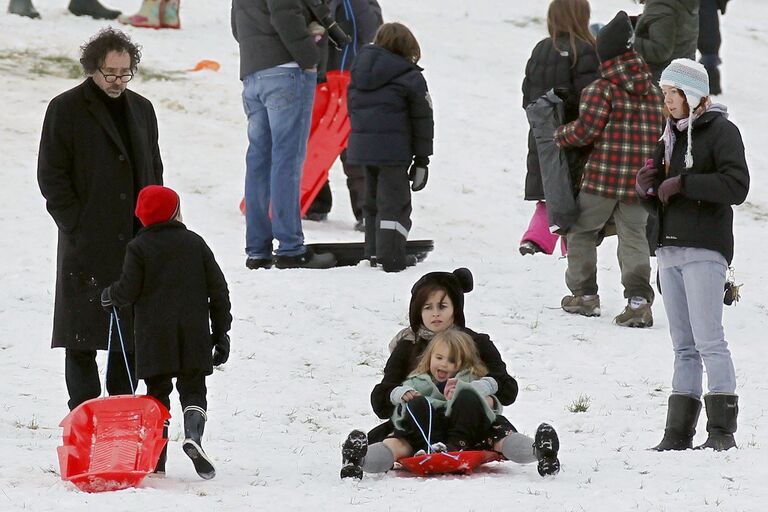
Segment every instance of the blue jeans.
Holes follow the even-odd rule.
[[[698,399],[702,394],[703,364],[706,368],[709,392],[734,394],[736,386],[735,370],[722,327],[723,299],[727,262],[719,252],[698,248],[661,247],[657,251],[660,284],[675,355],[672,388],[672,393],[687,395]]]
[[[246,207],[246,253],[249,257],[272,258],[272,241],[276,238],[279,244],[275,253],[282,256],[296,256],[305,252],[300,210],[300,181],[305,158],[317,77],[316,72],[290,67],[274,67],[255,72],[243,78],[243,97],[244,109],[248,119],[248,134],[249,144],[246,156],[245,199]]]

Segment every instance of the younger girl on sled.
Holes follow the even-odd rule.
[[[463,308],[464,293],[473,289],[472,273],[461,267],[453,272],[434,272],[426,274],[414,284],[409,311],[410,327],[402,330],[390,344],[391,354],[386,364],[382,381],[374,388],[371,397],[373,407],[378,416],[389,421],[372,430],[368,435],[358,430],[351,432],[342,447],[343,466],[341,470],[341,478],[362,478],[363,473],[381,473],[391,469],[395,461],[412,455],[419,450],[434,451],[488,450],[497,452],[507,459],[520,463],[538,462],[538,471],[543,476],[557,473],[561,467],[557,455],[559,443],[555,430],[545,422],[539,426],[534,439],[519,433],[501,413],[501,405],[509,405],[516,399],[518,389],[516,381],[506,372],[506,367],[493,343],[487,335],[477,333],[465,327]],[[429,447],[419,431],[419,427],[427,433],[431,414],[432,424]]]

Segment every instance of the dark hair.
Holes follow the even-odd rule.
[[[413,33],[404,25],[398,22],[384,23],[377,31],[373,43],[401,57],[414,64],[418,63],[421,57],[420,47]]]
[[[92,74],[103,65],[105,59],[108,53],[114,51],[120,53],[128,53],[131,59],[130,70],[135,73],[141,58],[141,47],[131,41],[130,37],[120,30],[115,30],[111,26],[101,30],[87,42],[80,47],[81,54],[80,62],[86,74]]]
[[[557,50],[563,50],[557,47],[556,40],[558,35],[568,35],[571,48],[572,65],[576,65],[577,60],[576,41],[580,40],[590,45],[594,48],[596,44],[595,37],[589,32],[590,6],[588,0],[552,0],[548,10],[547,21],[548,32]]]
[[[423,327],[422,310],[430,295],[436,291],[444,293],[446,297],[450,298],[454,310],[454,314],[453,324],[461,328],[465,327],[465,320],[463,306],[449,291],[447,287],[437,282],[429,282],[418,288],[413,295],[409,307],[409,323],[415,334],[422,325]]]

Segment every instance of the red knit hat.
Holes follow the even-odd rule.
[[[170,188],[158,185],[149,185],[141,190],[138,196],[135,214],[144,226],[149,226],[155,224],[172,220],[178,211],[180,202],[178,194]]]

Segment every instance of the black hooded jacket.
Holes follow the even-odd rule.
[[[432,107],[426,83],[420,67],[385,49],[371,44],[360,49],[351,70],[351,81],[348,92],[348,97],[351,128],[347,151],[347,162],[356,165],[409,165],[414,156],[427,157],[432,154],[434,129]]]

